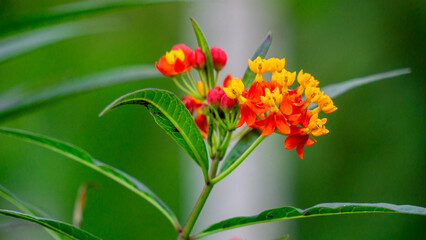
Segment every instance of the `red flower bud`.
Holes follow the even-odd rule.
[[[206,115],[200,113],[194,120],[196,124],[200,131],[203,138],[206,138],[208,133],[209,125]]]
[[[193,110],[200,108],[202,104],[202,101],[198,99],[196,99],[188,95],[186,96],[184,96],[181,100],[184,104],[187,109],[188,109],[191,114],[195,111]]]
[[[225,52],[222,48],[215,46],[210,48],[210,51],[213,61],[214,68],[218,71],[220,71],[226,64],[227,60],[227,56]]]
[[[237,99],[230,99],[226,94],[222,94],[224,95],[221,98],[220,103],[220,107],[223,109],[229,109],[233,108],[237,101]]]
[[[178,44],[177,44],[172,47],[172,50],[176,50],[181,49],[185,52],[192,56],[193,53],[191,52],[193,52],[191,48],[190,48],[186,45],[182,43]]]
[[[197,47],[194,51],[194,68],[199,69],[200,69],[204,68],[205,64],[205,58],[204,54],[201,50],[200,47]]]
[[[219,86],[216,86],[216,87],[208,92],[207,97],[207,102],[212,105],[214,106],[218,106],[220,103],[222,96],[226,94],[224,93],[223,89]]]

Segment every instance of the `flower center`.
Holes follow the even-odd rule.
[[[170,64],[175,64],[176,60],[179,59],[180,61],[184,61],[185,57],[184,52],[180,49],[176,49],[178,50],[171,50],[171,51],[166,53],[166,61]]]

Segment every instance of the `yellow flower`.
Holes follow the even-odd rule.
[[[272,72],[279,72],[283,71],[283,70],[285,66],[285,58],[281,59],[275,58],[271,58],[267,60],[267,71]]]
[[[235,78],[234,80],[233,78],[228,86],[228,87],[223,88],[223,89],[225,93],[230,99],[234,99],[238,98],[239,103],[243,103],[247,100],[242,96],[242,94],[244,91],[245,90],[243,82],[239,79]]]
[[[334,104],[332,100],[329,96],[325,95],[320,99],[320,100],[318,104],[318,108],[320,108],[323,112],[327,113],[331,113],[337,110],[338,109]]]
[[[282,102],[283,98],[283,96],[280,92],[279,88],[277,86],[273,91],[272,93],[269,88],[265,88],[265,96],[260,96],[261,100],[265,105],[269,105],[271,107],[271,111],[274,112],[276,112],[280,109],[276,106],[278,105]]]
[[[321,92],[319,87],[313,87],[310,85],[309,84],[305,90],[305,95],[309,102],[316,103],[318,104],[321,99],[323,98],[324,94],[324,92]]]
[[[320,119],[318,118],[318,114],[316,113],[311,117],[307,128],[303,129],[306,135],[311,134],[314,136],[320,136],[329,133],[329,130],[324,127],[326,126],[324,126],[327,121],[327,119],[326,118]]]
[[[248,60],[249,67],[251,71],[257,74],[256,76],[256,80],[260,81],[264,81],[263,80],[262,74],[266,72],[268,69],[266,60],[261,58],[258,56],[254,61]]]

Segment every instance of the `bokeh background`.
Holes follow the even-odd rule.
[[[20,85],[35,89],[114,67],[137,64],[152,64],[175,43],[185,42],[195,49],[195,40],[188,18],[193,17],[198,20],[210,44],[223,46],[228,53],[229,65],[223,72],[241,76],[247,65],[247,60],[269,30],[273,31],[273,42],[268,57],[287,57],[287,69],[297,71],[302,68],[321,81],[321,86],[349,79],[403,67],[411,67],[412,74],[371,84],[353,90],[334,100],[339,110],[328,116],[330,134],[320,137],[318,143],[306,149],[304,161],[298,159],[295,151],[286,151],[282,145],[284,138],[274,137],[265,142],[241,168],[257,166],[248,173],[239,172],[239,184],[233,184],[230,192],[214,190],[206,208],[214,208],[215,217],[210,217],[206,209],[199,230],[216,220],[225,219],[229,210],[243,205],[247,215],[255,214],[260,209],[290,205],[305,208],[324,202],[383,202],[426,206],[425,174],[425,82],[426,5],[422,1],[344,0],[320,1],[296,1],[193,1],[136,7],[68,19],[94,21],[106,31],[48,45],[0,64],[0,90],[4,91]],[[100,160],[129,173],[149,186],[182,218],[186,218],[200,189],[192,162],[156,124],[145,109],[135,106],[123,107],[101,118],[96,117],[104,107],[119,96],[138,89],[151,87],[167,89],[179,93],[168,78],[161,77],[112,87],[75,97],[11,119],[0,119],[0,125],[28,130],[67,141],[83,148]],[[71,223],[75,197],[79,185],[86,181],[96,182],[99,187],[89,190],[82,228],[106,240],[127,239],[175,239],[175,233],[166,220],[157,210],[128,190],[83,166],[48,150],[0,135],[0,183],[21,198],[48,212],[56,219]],[[253,239],[275,239],[290,233],[290,239],[421,239],[425,234],[425,217],[404,215],[352,215],[274,222],[272,232],[264,225],[243,228],[219,237],[213,235],[211,239],[228,239],[230,235]],[[0,22],[5,23],[37,13],[58,5],[73,2],[62,0],[0,0]],[[0,240],[50,239],[39,226],[0,216]],[[0,209],[16,209],[11,205],[0,198]],[[268,195],[255,189],[268,189]],[[249,229],[256,229],[256,237]],[[13,32],[32,30],[28,28]]]

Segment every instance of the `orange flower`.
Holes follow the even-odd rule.
[[[300,123],[305,126],[303,128],[292,126],[290,135],[285,140],[284,145],[286,149],[292,149],[296,147],[296,151],[299,157],[303,160],[303,150],[305,145],[308,146],[312,145],[316,141],[313,136],[320,136],[328,133],[330,131],[325,128],[324,124],[327,122],[327,118],[319,119],[317,114],[310,115],[313,113],[310,111],[306,114],[306,118]],[[310,136],[312,137],[313,141],[308,137]],[[306,121],[307,118],[310,121]]]
[[[188,71],[193,65],[193,52],[190,48],[183,44],[176,44],[170,52],[166,52],[166,54],[161,57],[158,62],[155,63],[156,68],[163,74],[167,76],[172,76]]]
[[[270,109],[270,111],[266,119],[263,120],[256,123],[258,125],[263,127],[262,136],[266,136],[274,132],[275,128],[279,128],[277,129],[284,134],[290,134],[290,129],[284,116],[281,112],[277,105],[283,101],[283,96],[280,92],[279,87],[277,87],[271,92],[269,88],[265,88],[265,96],[261,96],[261,102]]]

